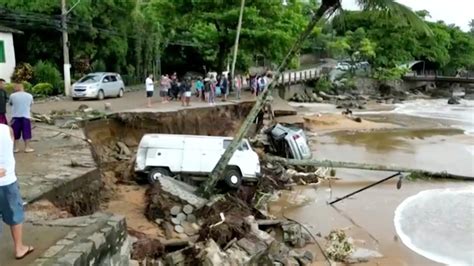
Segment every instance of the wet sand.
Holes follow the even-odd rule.
[[[320,133],[328,133],[338,131],[361,130],[368,130],[383,129],[398,128],[397,124],[390,123],[378,122],[374,122],[369,120],[363,119],[362,122],[357,122],[347,117],[340,114],[323,114],[319,116],[318,115],[304,116],[305,124],[305,128],[311,132]]]
[[[317,237],[318,241],[324,245],[324,237],[333,229],[344,229],[348,235],[353,238],[356,246],[379,251],[385,256],[380,259],[374,259],[362,265],[440,265],[417,254],[406,247],[399,239],[396,233],[393,220],[396,207],[406,198],[426,189],[443,188],[462,188],[473,185],[473,183],[448,181],[409,181],[405,180],[400,190],[396,190],[396,180],[392,180],[337,203],[333,207],[325,202],[343,196],[364,186],[381,179],[391,174],[383,172],[344,170],[338,169],[337,176],[343,179],[336,181],[326,182],[317,188],[300,187],[291,192],[284,192],[280,200],[270,205],[270,211],[275,215],[280,216],[284,215],[308,226],[313,235],[320,233],[322,237]],[[299,195],[305,196],[309,202],[302,207],[295,207],[290,203]],[[324,259],[317,247],[318,261],[315,265],[323,265]]]
[[[125,216],[127,221],[128,228],[137,231],[141,232],[151,237],[157,238],[164,236],[164,235],[160,228],[155,223],[148,221],[144,214],[147,205],[145,201],[145,194],[147,187],[135,185],[122,185],[117,187],[117,191],[113,198],[102,208],[104,211]]]

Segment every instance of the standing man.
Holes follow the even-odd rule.
[[[167,103],[168,101],[168,91],[171,86],[171,81],[168,76],[169,75],[162,75],[160,82],[160,95],[162,103]]]
[[[22,239],[22,232],[23,234],[22,225],[24,218],[23,202],[20,194],[15,171],[15,160],[13,152],[14,145],[13,138],[13,133],[9,126],[0,123],[0,205],[0,217],[2,218],[3,222],[10,226],[12,238],[13,238],[15,256],[17,260],[22,259],[34,251],[33,247],[24,245]]]
[[[221,86],[221,92],[223,96],[223,101],[226,101],[227,99],[228,87],[229,83],[226,75],[223,74],[221,77],[220,88]]]
[[[0,124],[3,124],[8,125],[8,122],[6,116],[6,107],[8,100],[8,94],[4,88],[5,84],[5,80],[0,78]]]
[[[152,99],[154,91],[154,87],[153,74],[149,74],[149,75],[145,82],[146,88],[147,106],[149,108],[153,107],[152,106]]]
[[[202,80],[202,77],[199,77],[195,84],[196,89],[197,93],[197,97],[203,101],[205,101],[204,92],[204,84]]]
[[[15,141],[15,152],[19,152],[19,141],[21,137],[26,145],[24,150],[27,154],[35,151],[30,146],[30,140],[32,139],[31,116],[31,107],[33,103],[33,96],[29,93],[25,92],[22,83],[16,83],[14,88],[15,92],[11,94],[9,102],[11,106],[12,117],[11,126],[13,130]]]
[[[238,74],[235,78],[234,83],[236,91],[236,96],[237,100],[240,100],[241,98],[242,80],[242,77],[239,75]]]

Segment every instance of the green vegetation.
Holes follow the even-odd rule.
[[[60,71],[53,65],[49,62],[38,61],[35,65],[33,69],[33,79],[34,83],[38,85],[48,83],[52,86],[52,90],[47,93],[39,93],[46,96],[61,92],[63,89],[63,84]],[[33,92],[35,91],[33,87]]]
[[[328,76],[326,75],[317,80],[315,87],[314,92],[318,92],[320,91],[324,92],[328,92],[332,90],[333,86],[333,83],[330,81]]]
[[[453,25],[447,25],[443,22],[425,22],[429,30],[420,30],[406,23],[403,17],[386,17],[382,11],[348,11],[335,18],[334,23],[328,28],[328,32],[332,32],[336,37],[335,43],[347,43],[345,53],[352,58],[350,53],[362,49],[359,54],[363,55],[364,51],[370,55],[362,59],[370,62],[374,69],[379,69],[376,77],[386,77],[398,71],[396,68],[401,65],[414,60],[426,60],[437,64],[442,71],[452,73],[459,69],[474,69],[474,34],[465,32]],[[416,13],[422,18],[429,16],[428,12],[420,11]],[[355,35],[359,37],[354,39],[356,46],[350,45],[350,37]],[[365,37],[365,51],[363,43]]]
[[[38,83],[33,87],[31,91],[33,95],[38,96],[48,96],[53,94],[54,90],[54,88],[52,84],[48,83]]]

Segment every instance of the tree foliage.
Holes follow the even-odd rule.
[[[177,1],[158,0],[152,1],[153,9],[163,17],[165,35],[171,39],[187,42],[194,47],[193,51],[198,53],[197,60],[211,68],[220,71],[224,69],[232,47],[234,43],[240,8],[240,0],[218,0],[214,1],[202,0],[187,0]],[[288,5],[284,6],[280,0],[255,0],[246,2],[244,13],[239,47],[238,66],[245,68],[250,65],[254,56],[260,55],[274,62],[278,62],[282,59],[287,48],[303,28],[307,20],[303,10],[303,4],[297,0],[288,1]],[[181,50],[187,55],[192,53],[189,51]]]
[[[474,35],[466,33],[457,27],[452,25],[447,25],[443,22],[425,22],[429,29],[429,34],[426,30],[421,30],[406,23],[402,17],[387,17],[379,11],[351,11],[349,12],[343,12],[341,16],[336,17],[330,30],[334,30],[337,36],[345,38],[346,32],[354,32],[361,28],[365,30],[366,36],[371,42],[375,44],[375,57],[370,58],[371,63],[377,68],[384,68],[391,69],[413,60],[427,60],[438,64],[442,70],[450,72],[459,68],[470,68],[474,59]],[[424,19],[430,16],[427,11],[418,11],[417,15]]]

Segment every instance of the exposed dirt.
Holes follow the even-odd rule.
[[[248,205],[240,199],[234,196],[227,195],[227,196],[208,207],[206,206],[198,212],[198,217],[206,217],[205,222],[199,234],[199,240],[202,241],[211,238],[222,248],[234,238],[239,239],[247,235],[250,229],[248,225],[244,222],[244,218],[250,215],[254,215],[255,214]],[[221,217],[221,213],[224,215],[225,219],[224,223],[218,224],[222,221]]]
[[[62,210],[56,206],[51,202],[47,200],[40,200],[28,205],[25,209],[27,216],[27,220],[50,220],[66,218],[72,217],[72,215],[66,211]]]
[[[146,201],[145,198],[146,187],[135,185],[121,185],[116,187],[114,198],[111,198],[109,202],[103,204],[102,210],[109,212],[125,216],[127,221],[127,225],[129,230],[137,231],[155,238],[163,236],[162,230],[153,222],[146,219],[145,214]]]

